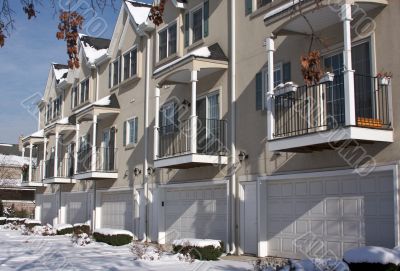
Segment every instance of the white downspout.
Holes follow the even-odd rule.
[[[230,188],[230,211],[231,215],[230,224],[230,245],[229,250],[231,254],[238,253],[237,246],[236,248],[238,238],[237,233],[237,216],[238,218],[237,210],[240,210],[237,207],[237,198],[238,184],[236,178],[236,170],[235,166],[236,156],[236,127],[235,123],[236,119],[236,74],[236,0],[231,0],[230,21],[231,28],[229,32],[230,34],[230,64],[230,79],[231,101],[231,163],[230,167],[231,171]]]
[[[95,96],[95,100],[96,102],[99,98],[99,68],[100,67],[96,66],[96,89]]]

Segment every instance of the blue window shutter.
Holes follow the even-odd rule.
[[[123,128],[123,146],[126,146],[126,142],[127,140],[126,136],[127,132],[127,121],[124,121]]]
[[[252,12],[252,4],[253,0],[245,0],[245,15],[251,14]]]
[[[262,72],[260,72],[256,74],[256,110],[262,110],[263,100],[262,82]]]
[[[138,143],[138,117],[136,117],[134,122],[135,124],[135,134],[134,143]]]
[[[189,46],[189,34],[190,20],[189,13],[188,13],[186,14],[185,14],[184,31],[184,43],[185,47]]]
[[[209,0],[206,0],[204,3],[204,37],[207,37],[209,33]]]
[[[291,63],[289,62],[282,64],[283,76],[283,83],[290,82],[291,80]]]

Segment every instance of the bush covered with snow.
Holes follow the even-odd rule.
[[[77,223],[79,224],[74,224],[73,227],[73,232],[76,236],[77,235],[84,233],[88,235],[90,235],[90,232],[91,230],[89,225],[85,224]]]
[[[133,255],[134,260],[141,260],[150,261],[159,260],[164,252],[160,246],[153,245],[148,243],[137,242],[133,241],[130,246],[130,250]]]
[[[131,243],[133,238],[133,234],[129,231],[124,230],[120,230],[108,229],[104,228],[102,229],[98,229],[94,231],[93,236],[95,240],[99,242],[103,242],[113,246],[120,246],[125,245]]]
[[[174,253],[178,253],[185,256],[189,256],[193,259],[204,260],[217,260],[222,254],[224,250],[224,246],[223,242],[219,240],[203,239],[190,239],[186,239],[174,240],[172,244]]]
[[[91,243],[92,241],[89,236],[89,235],[85,233],[82,233],[78,234],[74,234],[71,238],[72,241],[74,245],[79,246],[85,246]]]
[[[28,229],[33,229],[33,227],[37,226],[41,226],[41,221],[37,220],[26,219],[24,222],[25,227],[30,228]]]
[[[70,224],[57,224],[59,225],[55,225],[54,228],[56,232],[57,235],[60,235],[73,234],[74,230],[74,227]]]
[[[11,217],[7,217],[6,219],[6,223],[10,223],[18,225],[21,225],[25,223],[23,222],[27,219],[25,218]]]
[[[367,247],[354,248],[345,252],[344,257],[344,261],[348,263],[351,271],[369,270],[380,271],[400,271],[400,252],[397,248],[391,249],[380,247],[367,246]]]
[[[7,221],[6,217],[0,217],[0,225],[5,225],[6,223],[6,219]]]

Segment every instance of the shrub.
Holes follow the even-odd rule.
[[[0,198],[0,217],[3,217],[4,213],[3,215],[4,211],[3,208],[4,210],[4,208],[2,200]]]
[[[218,241],[220,246],[208,245],[197,245],[195,240],[202,241],[198,239],[193,239],[190,241],[182,240],[178,240],[174,241],[173,248],[174,253],[180,253],[184,255],[190,255],[190,257],[194,259],[210,261],[211,260],[217,260],[222,254],[224,250],[224,245],[222,241]],[[211,241],[216,241],[214,240],[208,240]]]
[[[6,218],[4,217],[0,217],[0,225],[5,225],[6,223]]]
[[[391,263],[387,264],[373,263],[349,263],[348,265],[351,271],[364,271],[368,270],[379,271],[400,271],[400,266]]]
[[[15,215],[16,217],[25,218],[29,218],[29,214],[27,210],[23,209],[22,210],[16,211],[15,210]]]
[[[120,246],[128,244],[132,242],[133,236],[131,232],[123,230],[102,229],[99,229],[94,231],[93,235],[94,239],[98,242],[103,242],[113,246]]]
[[[31,230],[36,226],[41,226],[41,222],[37,220],[32,220],[26,219],[24,222],[25,227],[29,229],[30,230]]]
[[[73,232],[76,236],[77,235],[84,233],[88,235],[90,235],[90,226],[86,224],[74,224],[73,227]]]
[[[56,234],[59,235],[73,234],[74,232],[74,227],[72,225],[68,224],[63,224],[61,225],[57,225],[54,227],[56,231]]]

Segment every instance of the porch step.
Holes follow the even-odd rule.
[[[371,128],[382,128],[383,126],[383,121],[379,119],[367,118],[362,117],[358,117],[357,120],[357,126]]]

